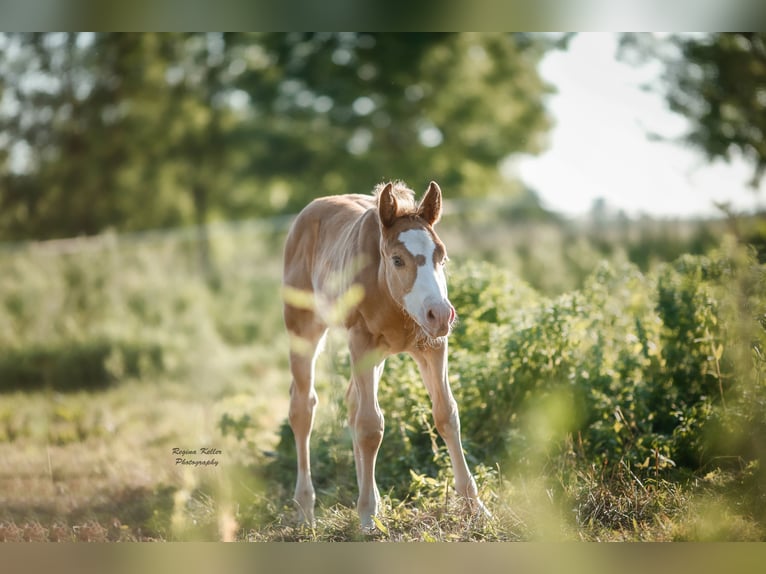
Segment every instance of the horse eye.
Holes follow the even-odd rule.
[[[404,266],[404,262],[400,256],[393,256],[392,259],[393,263],[395,267],[402,267]]]

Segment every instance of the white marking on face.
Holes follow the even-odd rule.
[[[423,256],[424,263],[418,266],[415,280],[411,289],[403,298],[406,310],[421,323],[425,323],[425,314],[428,302],[439,303],[447,300],[447,292],[446,279],[441,265],[434,266],[433,256],[436,246],[430,234],[422,229],[411,229],[400,233],[399,240],[414,257]]]

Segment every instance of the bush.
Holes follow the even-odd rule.
[[[0,352],[0,391],[20,390],[29,391],[45,388],[61,391],[69,391],[85,389],[95,390],[104,388],[118,381],[123,377],[139,377],[163,371],[163,348],[159,345],[153,346],[145,342],[101,341],[88,340],[80,343],[61,343],[57,346],[31,347]]]
[[[450,293],[460,318],[450,341],[450,380],[461,411],[462,433],[470,464],[512,472],[540,471],[551,465],[586,468],[620,464],[640,474],[694,473],[735,460],[742,464],[761,457],[765,416],[766,349],[764,268],[730,246],[712,257],[684,256],[647,276],[630,263],[600,265],[579,290],[554,298],[544,297],[507,272],[488,264],[467,265],[451,272]],[[378,400],[386,417],[386,433],[377,466],[380,488],[401,499],[413,495],[413,485],[425,475],[447,477],[450,473],[447,453],[433,426],[428,399],[414,362],[404,356],[388,360]],[[340,423],[317,425],[313,441],[313,457],[323,465],[313,474],[321,489],[341,482],[347,492],[356,492],[347,429]],[[294,477],[292,435],[285,422],[272,475],[289,484]],[[350,452],[339,458],[339,444]],[[344,468],[332,466],[339,460]]]

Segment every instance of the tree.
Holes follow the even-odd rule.
[[[752,186],[758,188],[766,168],[766,33],[742,33],[722,33],[702,35],[675,35],[662,40],[650,35],[638,34],[626,34],[621,37],[621,51],[623,58],[640,63],[656,57],[664,64],[661,86],[670,108],[688,118],[692,125],[684,140],[706,153],[710,160],[718,158],[729,161],[734,153],[739,153],[753,165]]]
[[[4,105],[0,112],[0,126],[6,137],[3,147],[7,160],[0,168],[0,233],[7,238],[43,238],[96,233],[112,226],[122,229],[136,229],[177,224],[183,220],[183,203],[169,196],[160,183],[169,167],[163,163],[167,153],[167,138],[159,136],[163,128],[168,92],[164,74],[163,47],[156,36],[136,34],[97,35],[73,34],[40,34],[36,35],[13,35],[4,39],[1,73]]]
[[[295,211],[314,197],[328,193],[365,192],[384,179],[403,179],[417,187],[437,178],[448,196],[481,196],[493,193],[512,193],[521,188],[501,179],[497,164],[512,153],[538,153],[549,124],[541,99],[548,89],[537,73],[537,63],[549,45],[543,37],[515,34],[0,34],[0,239],[45,238],[97,233],[111,227],[120,231],[198,223],[205,262],[205,224],[215,218],[236,218]]]
[[[259,142],[270,147],[275,154],[254,153],[252,157],[265,159],[270,165],[254,164],[260,174],[300,173],[304,176],[293,183],[286,209],[294,210],[321,193],[364,192],[381,180],[400,178],[414,185],[425,185],[427,179],[439,179],[447,196],[482,196],[511,188],[500,177],[497,163],[512,153],[538,153],[543,147],[541,136],[551,127],[541,99],[548,89],[537,73],[537,63],[549,46],[542,38],[519,34],[269,34],[261,43],[272,66],[242,77],[241,87],[253,97],[255,112],[262,111],[262,125],[271,123]],[[274,67],[283,74],[282,81],[264,84],[263,77],[274,74]]]

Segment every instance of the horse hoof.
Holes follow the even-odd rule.
[[[484,518],[491,519],[493,518],[493,515],[488,509],[481,501],[477,501],[478,503],[476,511],[477,514],[484,517]]]

